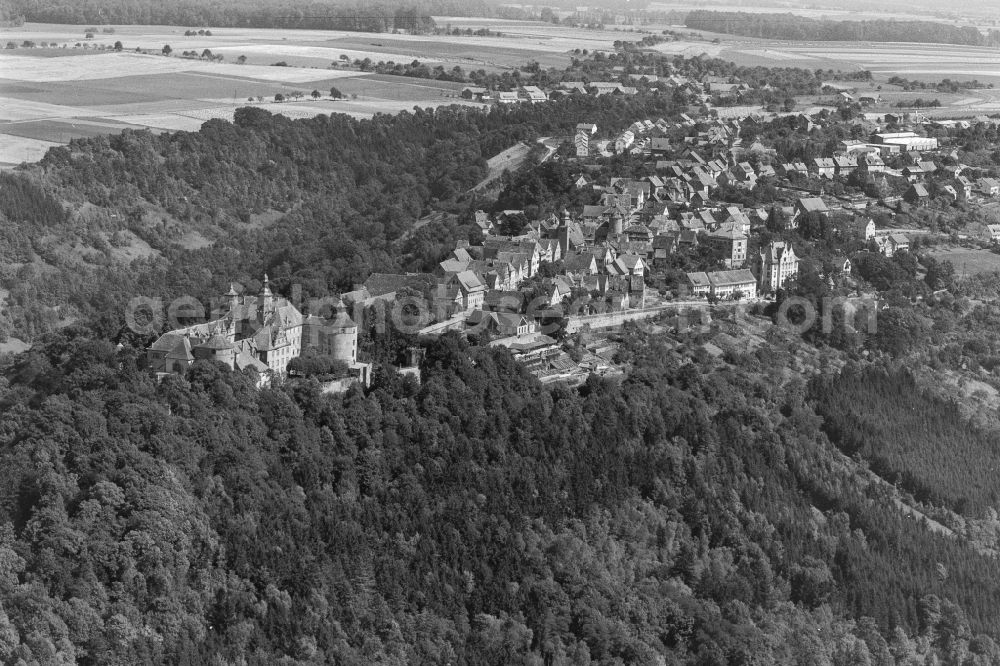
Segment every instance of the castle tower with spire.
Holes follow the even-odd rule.
[[[267,321],[274,311],[274,298],[269,286],[269,278],[265,272],[263,280],[263,284],[258,299],[258,317],[262,323]]]
[[[229,291],[225,294],[229,308],[230,313],[235,311],[239,305],[239,295],[237,292],[233,283],[230,283],[230,287]]]

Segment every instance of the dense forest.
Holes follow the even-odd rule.
[[[879,476],[899,485],[921,502],[944,505],[964,515],[982,516],[989,507],[999,504],[994,475],[1000,464],[1000,452],[995,445],[995,433],[983,432],[965,419],[955,404],[925,394],[911,375],[904,370],[887,373],[883,371],[854,369],[839,376],[815,379],[809,395],[816,403],[816,410],[824,419],[824,430],[845,454],[863,456]]]
[[[373,390],[326,397],[308,380],[257,392],[242,375],[205,362],[159,384],[141,369],[139,350],[93,338],[72,327],[45,339],[4,368],[0,388],[0,550],[3,554],[0,659],[8,663],[243,663],[694,664],[771,663],[829,664],[996,663],[1000,563],[901,518],[886,496],[859,488],[820,429],[822,421],[803,399],[802,383],[782,385],[779,362],[766,351],[727,363],[699,354],[695,338],[674,351],[662,338],[627,332],[623,350],[636,369],[623,383],[593,378],[582,389],[544,388],[504,352],[470,347],[452,335],[427,343],[422,386],[379,370]]]
[[[724,12],[705,10],[695,10],[688,13],[685,24],[688,28],[767,39],[831,41],[915,42],[957,44],[979,46],[1000,44],[1000,33],[992,30],[989,35],[984,35],[972,26],[961,27],[934,21],[895,21],[889,20],[847,21],[811,18],[788,13],[778,14],[768,13]]]
[[[151,25],[345,30],[372,32],[390,32],[394,30],[425,32],[434,29],[434,23],[429,14],[410,3],[396,2],[364,3],[354,2],[322,2],[314,0],[214,0],[210,2],[195,0],[175,0],[169,3],[150,0],[83,0],[71,2],[54,2],[50,0],[0,0],[0,16],[8,20],[69,24],[118,25]]]

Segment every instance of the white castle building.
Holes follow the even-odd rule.
[[[234,369],[258,372],[261,384],[268,383],[273,376],[286,376],[289,362],[302,354],[304,349],[315,349],[319,354],[331,356],[353,368],[357,365],[357,346],[358,328],[341,306],[336,308],[336,317],[331,320],[312,315],[306,318],[286,299],[273,296],[266,273],[262,289],[257,296],[240,296],[232,285],[227,295],[227,313],[215,320],[163,333],[147,350],[147,362],[154,373],[183,373],[197,360],[216,360]]]

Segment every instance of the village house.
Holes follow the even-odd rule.
[[[657,269],[664,269],[669,263],[670,257],[677,251],[679,232],[668,232],[655,236],[652,242],[653,252],[651,262],[653,267]]]
[[[795,217],[802,216],[807,216],[814,213],[825,216],[829,214],[829,209],[826,203],[822,198],[816,197],[807,197],[805,198],[799,198],[796,203],[794,208],[795,212]]]
[[[532,86],[521,86],[518,91],[518,98],[522,101],[533,103],[537,103],[547,101],[547,97],[546,93],[536,86]]]
[[[646,262],[641,256],[634,254],[621,254],[607,267],[608,273],[612,275],[627,276],[643,276],[647,269]]]
[[[711,292],[712,285],[706,272],[692,272],[686,274],[693,296],[698,297],[708,296]]]
[[[616,153],[623,153],[631,147],[635,141],[635,136],[633,132],[629,130],[625,130],[616,137],[614,145]]]
[[[482,283],[476,273],[467,269],[453,275],[448,283],[446,283],[447,287],[455,289],[460,296],[460,306],[466,311],[471,311],[482,307],[484,297],[487,290],[486,286]]]
[[[916,183],[911,185],[903,195],[903,200],[910,205],[919,207],[920,206],[926,205],[930,198],[928,191],[922,184]]]
[[[586,85],[581,81],[565,81],[557,84],[558,89],[568,94],[580,94],[584,95],[587,94]]]
[[[490,99],[496,103],[501,104],[513,104],[517,103],[521,100],[517,92],[497,91],[490,94]]]
[[[465,86],[461,92],[461,96],[466,99],[471,99],[477,101],[482,101],[488,96],[489,92],[485,87]]]
[[[1000,181],[993,178],[985,177],[977,180],[976,183],[976,190],[982,195],[988,197],[995,197],[1000,196]]]
[[[780,164],[779,173],[787,178],[804,177],[808,177],[808,169],[804,162],[792,162]]]
[[[745,263],[747,255],[747,246],[748,238],[736,225],[722,227],[714,231],[704,234],[704,239],[709,242],[721,245],[724,249],[726,266],[730,268],[738,268]]]
[[[920,163],[914,163],[916,164],[905,165],[901,171],[902,175],[911,183],[913,183],[924,180],[928,174],[924,168]]]
[[[652,156],[657,157],[661,157],[670,153],[672,149],[670,142],[667,138],[659,137],[653,137],[650,142],[649,149]]]
[[[876,236],[876,229],[874,221],[871,217],[863,216],[855,216],[850,219],[845,221],[844,225],[847,232],[848,236],[865,243]]]
[[[599,82],[592,82],[587,85],[587,90],[592,94],[597,96],[619,92],[622,86],[618,83],[614,82]]]
[[[477,210],[474,214],[474,222],[484,235],[488,235],[494,228],[493,222],[489,215],[485,211]]]
[[[961,200],[967,200],[972,196],[973,184],[965,175],[958,175],[952,182],[951,184],[957,192]]]
[[[750,270],[740,269],[741,270],[719,271],[706,273],[711,286],[710,295],[719,300],[742,299],[757,299],[757,281]]]
[[[879,251],[887,257],[891,257],[898,252],[908,250],[909,248],[909,240],[905,235],[896,233],[877,237],[876,242],[879,248]]]
[[[596,258],[593,253],[587,252],[575,252],[571,254],[564,255],[563,260],[564,269],[567,274],[586,275],[594,275],[598,273],[598,267]]]
[[[833,158],[836,174],[845,178],[858,170],[858,161],[856,157],[852,155],[845,155],[843,156],[837,156]]]
[[[836,173],[836,164],[832,158],[814,158],[814,169],[817,176],[825,178],[833,178]]]
[[[886,167],[885,163],[881,156],[876,153],[869,152],[858,158],[858,170],[863,175],[875,173],[881,173],[885,171]]]
[[[466,320],[466,332],[480,332],[484,331],[504,337],[517,336],[525,336],[535,332],[537,325],[534,319],[519,313],[504,311],[476,310],[470,314]]]

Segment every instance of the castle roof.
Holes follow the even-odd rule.
[[[208,349],[218,351],[233,349],[234,345],[230,343],[226,337],[220,334],[215,334],[203,342],[196,345],[195,348],[204,349]]]
[[[186,337],[182,336],[177,336],[179,337],[173,349],[165,355],[167,359],[172,359],[193,360],[193,356],[191,350],[190,340]]]

